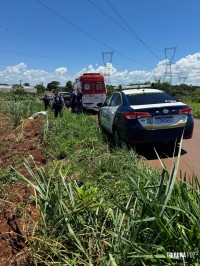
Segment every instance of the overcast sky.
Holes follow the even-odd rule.
[[[58,81],[64,86],[69,79],[73,82],[76,77],[85,72],[99,72],[105,75],[106,83],[116,85],[158,80],[171,82],[175,84],[185,83],[189,85],[200,85],[200,45],[199,20],[200,0],[195,0],[1,0],[0,7],[0,83],[6,83],[10,84],[22,82],[27,82],[34,86],[43,82],[44,85],[54,80]]]

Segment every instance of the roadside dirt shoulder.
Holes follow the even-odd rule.
[[[13,265],[18,266],[30,266],[31,264],[29,256],[29,249],[26,242],[26,238],[32,235],[35,223],[39,219],[31,196],[33,191],[23,183],[17,182],[10,182],[8,172],[9,166],[12,166],[28,177],[28,174],[23,165],[24,159],[27,159],[31,155],[32,155],[37,166],[41,166],[46,163],[46,159],[41,142],[41,130],[43,122],[42,118],[37,118],[33,120],[25,119],[22,124],[16,128],[14,128],[10,117],[0,113],[0,169],[1,173],[0,178],[1,187],[0,192],[0,265],[3,266]]]

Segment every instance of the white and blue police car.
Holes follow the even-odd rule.
[[[134,145],[138,144],[153,143],[176,143],[180,142],[181,138],[188,139],[192,138],[194,123],[192,113],[192,109],[186,104],[181,102],[162,90],[151,88],[145,85],[141,86],[125,86],[113,93],[106,101],[100,109],[98,113],[98,121],[100,128],[105,130],[113,135],[117,145],[121,145],[122,142],[130,143]]]

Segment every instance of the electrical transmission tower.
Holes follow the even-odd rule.
[[[170,84],[172,83],[172,68],[173,58],[174,58],[177,47],[172,47],[170,48],[165,48],[165,52],[166,64],[165,72],[163,81],[167,81],[166,80],[168,76]]]
[[[178,77],[180,84],[184,84],[187,78],[187,76],[178,76]]]
[[[111,85],[111,67],[113,54],[113,50],[112,52],[102,52],[103,61],[104,65],[104,73],[103,73],[105,77],[105,81],[107,85]]]

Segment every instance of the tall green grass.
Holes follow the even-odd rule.
[[[200,103],[189,101],[191,102],[187,102],[188,105],[192,107],[193,111],[193,116],[196,118],[200,118]]]
[[[18,126],[21,123],[24,118],[27,118],[36,112],[43,110],[43,105],[41,101],[37,100],[31,95],[26,94],[24,95],[15,95],[12,93],[0,93],[0,109],[1,111],[10,115],[13,121],[14,126]]]
[[[53,114],[49,115],[48,123],[45,127],[44,139],[49,141],[46,152],[53,163],[47,168],[31,167],[27,161],[25,165],[31,179],[29,179],[17,172],[16,178],[25,182],[34,188],[36,206],[40,214],[40,219],[33,234],[26,239],[31,248],[34,265],[155,265],[198,265],[200,254],[200,200],[199,179],[193,175],[190,183],[186,183],[186,177],[179,181],[176,180],[178,165],[174,167],[170,174],[165,170],[161,172],[150,168],[145,161],[132,150],[124,148],[120,149],[111,149],[108,143],[103,141],[101,133],[98,129],[95,120],[86,115],[75,115],[65,110],[63,118],[53,119]],[[194,257],[173,258],[169,256],[170,251],[172,255],[177,253],[194,254]]]
[[[158,179],[151,176],[144,176],[141,171],[141,176],[137,176],[130,170],[125,174],[127,178],[122,183],[115,186],[113,193],[125,186],[127,190],[123,192],[124,196],[119,201],[114,197],[103,197],[107,186],[103,187],[94,186],[91,182],[85,182],[80,186],[76,180],[71,180],[70,176],[57,162],[49,169],[35,167],[34,172],[27,163],[27,170],[32,177],[31,181],[18,173],[18,178],[26,182],[35,189],[35,201],[40,214],[40,220],[37,228],[36,235],[31,236],[27,240],[31,246],[35,263],[44,263],[44,265],[91,265],[176,265],[177,260],[166,256],[170,252],[195,252],[195,258],[185,258],[185,262],[195,263],[199,263],[200,231],[200,199],[199,182],[197,178],[193,178],[193,187],[183,180],[179,182],[175,180],[173,175],[169,176],[164,170]],[[178,263],[183,263],[183,259],[179,258]],[[127,153],[127,157],[132,155]]]
[[[15,126],[19,125],[25,117],[26,118],[27,118],[36,112],[41,111],[43,108],[41,104],[42,103],[37,103],[34,101],[21,101],[15,102],[11,101],[4,104],[3,109],[3,111],[11,115],[14,125]]]

